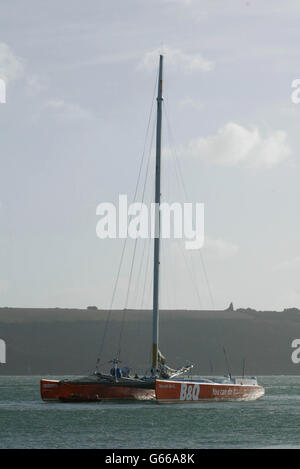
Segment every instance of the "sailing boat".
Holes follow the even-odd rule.
[[[122,375],[119,365],[119,358],[112,360],[112,367],[109,374],[102,373],[97,370],[94,374],[86,377],[75,379],[52,380],[42,379],[40,382],[41,396],[43,400],[48,401],[77,402],[115,400],[155,400],[159,403],[170,402],[195,402],[205,399],[256,399],[264,394],[263,388],[258,385],[255,378],[231,378],[187,380],[183,379],[174,379],[192,370],[192,366],[185,366],[179,369],[175,370],[167,366],[166,361],[159,349],[159,284],[160,262],[160,214],[161,192],[160,184],[161,180],[161,144],[162,110],[163,56],[160,54],[159,65],[157,105],[156,140],[156,155],[155,178],[156,237],[154,239],[153,292],[153,320],[152,343],[152,365],[150,375],[140,378]]]
[[[159,304],[159,236],[154,239],[154,272],[153,295],[153,330],[152,363],[151,374],[142,378],[124,376],[119,366],[119,358],[112,359],[112,367],[109,374],[102,373],[97,370],[95,373],[89,376],[76,379],[67,379],[59,380],[41,379],[40,384],[41,396],[44,401],[61,401],[66,402],[116,400],[150,400],[155,398],[155,382],[158,377],[165,378],[173,377],[189,371],[192,367],[184,367],[179,370],[173,370],[166,365],[165,360],[158,348],[158,326]],[[162,109],[162,87],[163,65],[163,56],[160,56],[158,83],[157,106],[156,139],[156,169],[155,200],[159,225],[160,187],[161,145]]]

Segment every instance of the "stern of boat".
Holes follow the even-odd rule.
[[[58,401],[59,397],[60,381],[56,380],[52,380],[42,379],[40,381],[40,388],[41,396],[44,401]]]

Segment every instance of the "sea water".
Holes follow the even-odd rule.
[[[257,401],[239,402],[207,402],[188,404],[177,404],[159,405],[153,402],[121,403],[46,403],[40,399],[39,376],[14,377],[1,375],[0,380],[0,448],[77,448],[136,449],[140,448],[153,449],[243,448],[300,448],[300,376],[267,376],[259,377],[259,383],[265,387],[265,396]]]

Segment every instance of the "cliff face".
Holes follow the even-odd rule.
[[[228,308],[224,311],[162,311],[160,317],[160,349],[172,367],[181,366],[188,361],[195,364],[194,374],[223,374],[228,371],[223,351],[225,347],[231,373],[241,375],[244,358],[246,374],[300,374],[300,364],[294,364],[291,359],[293,350],[291,344],[293,340],[300,337],[300,310],[291,309],[278,312]],[[61,309],[38,309],[0,308],[0,338],[6,340],[6,357],[7,363],[0,368],[1,374],[41,374],[45,375],[84,374],[94,369],[101,343],[107,315],[106,311],[97,310]],[[151,352],[152,316],[151,311],[136,311],[128,310],[121,344],[121,352],[122,366],[129,365],[140,372],[144,372],[149,368]],[[122,311],[113,311],[107,332],[101,361],[107,370],[110,366],[108,362],[116,355],[121,327]]]

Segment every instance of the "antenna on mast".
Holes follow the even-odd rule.
[[[246,359],[244,357],[243,359],[242,374],[243,379],[245,376],[245,363]]]
[[[231,380],[231,373],[229,364],[229,360],[228,360],[225,348],[223,346],[223,351],[227,367],[227,371],[230,378]]]

